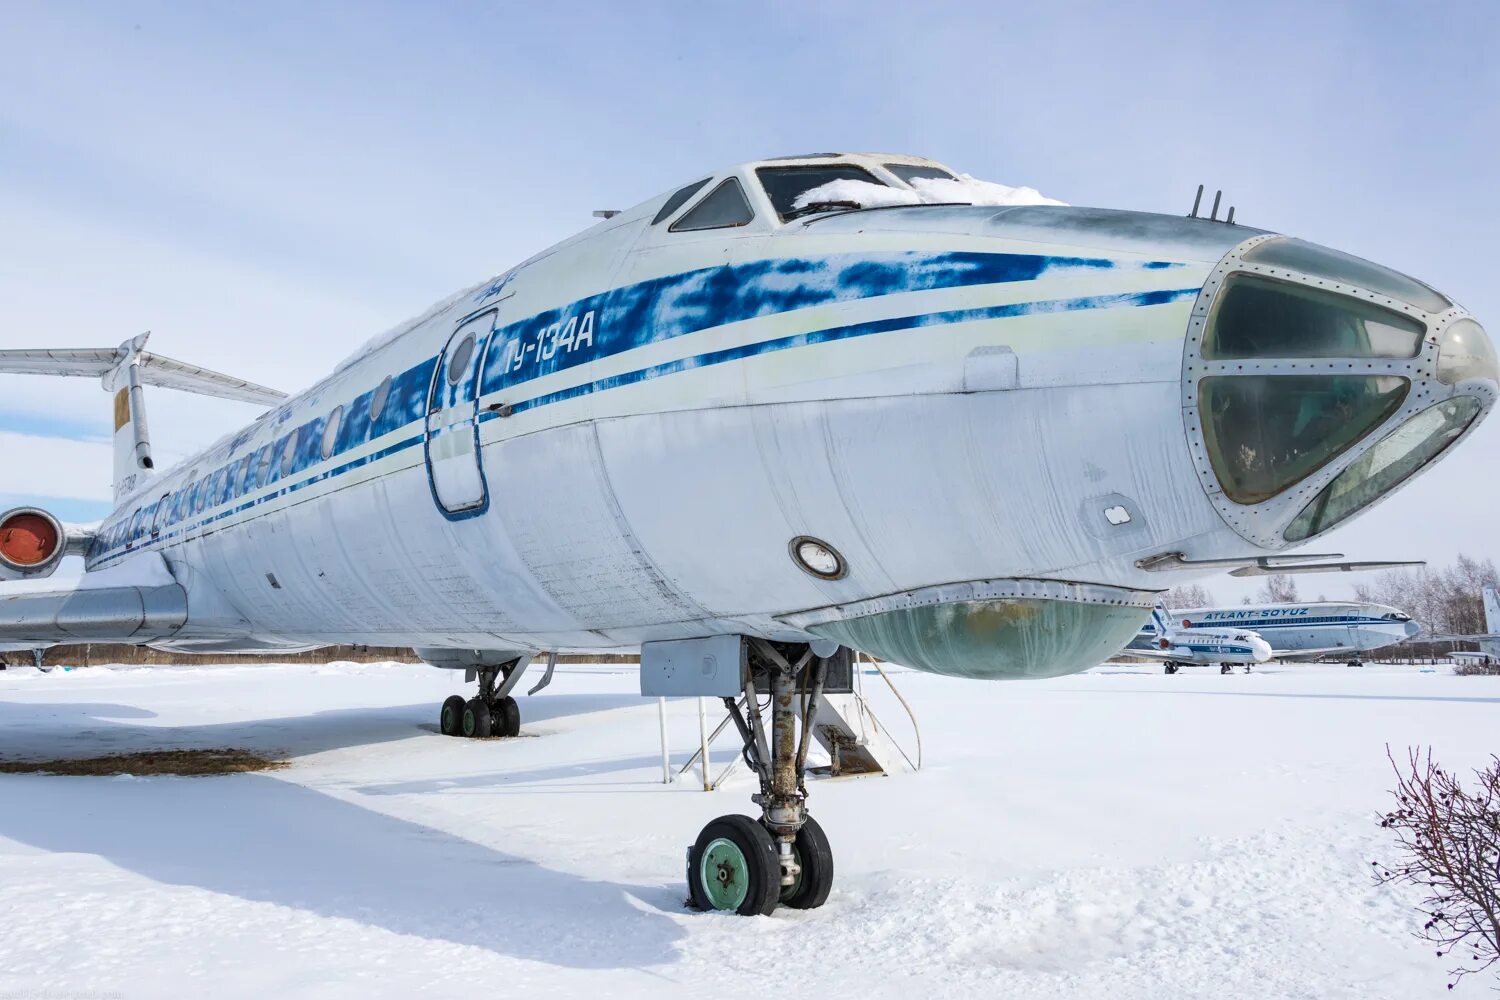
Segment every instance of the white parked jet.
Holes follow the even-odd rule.
[[[1176,674],[1183,665],[1220,665],[1222,673],[1229,673],[1234,665],[1243,664],[1248,671],[1250,664],[1266,662],[1273,654],[1272,647],[1260,634],[1246,628],[1234,627],[1205,628],[1182,621],[1180,628],[1177,618],[1159,602],[1147,623],[1122,652],[1165,661],[1165,673]]]
[[[445,733],[516,733],[520,720],[510,692],[533,657],[562,649],[642,648],[642,692],[725,696],[761,782],[761,816],[716,819],[693,845],[687,878],[697,905],[746,913],[820,905],[832,884],[829,841],[806,813],[796,704],[845,682],[850,648],[926,671],[978,678],[1048,677],[1083,670],[1117,651],[1136,633],[1162,589],[1228,565],[1282,565],[1296,547],[1380,501],[1469,433],[1500,393],[1494,350],[1479,324],[1446,296],[1398,272],[1309,243],[1212,219],[1045,205],[953,204],[1006,199],[934,162],[907,156],[824,154],[753,162],[702,175],[463,292],[393,331],[296,398],[146,353],[142,337],[113,350],[0,351],[0,371],[101,376],[115,407],[117,509],[94,531],[70,528],[35,508],[0,513],[0,569],[12,579],[46,577],[66,552],[84,553],[89,571],[77,588],[9,590],[0,601],[0,642],[23,646],[105,639],[204,652],[284,649],[342,642],[411,646],[436,666],[468,669],[479,681],[475,698],[443,706]],[[267,403],[264,417],[172,469],[154,469],[141,394],[151,384]],[[768,737],[756,689],[773,694]]]
[[[1397,609],[1382,605],[1344,602],[1311,602],[1216,608],[1199,608],[1169,611],[1167,616],[1187,634],[1214,633],[1227,627],[1254,631],[1266,641],[1274,659],[1307,659],[1334,654],[1346,655],[1351,665],[1361,665],[1360,653],[1409,640],[1418,634],[1419,627],[1410,617]]]

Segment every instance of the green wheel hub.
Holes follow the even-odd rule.
[[[473,712],[465,710],[462,716],[461,725],[462,731],[466,737],[474,737],[476,726],[476,721]]]
[[[459,731],[462,727],[462,718],[460,712],[458,718],[454,717],[454,709],[446,705],[442,711],[442,728],[446,731],[454,732]]]
[[[749,867],[742,849],[730,840],[722,838],[712,840],[703,853],[700,864],[699,877],[710,902],[715,910],[736,910],[746,898],[749,887]]]

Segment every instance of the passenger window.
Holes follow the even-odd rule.
[[[752,221],[754,216],[738,179],[731,177],[720,184],[696,206],[670,227],[670,232],[696,231],[743,226]]]
[[[256,487],[263,487],[270,482],[272,468],[273,446],[268,444],[261,450],[256,479]]]
[[[295,461],[295,454],[300,431],[295,431],[284,441],[280,467],[280,477],[286,477],[292,473]]]
[[[890,190],[890,186],[862,168],[851,164],[831,164],[760,168],[755,172],[782,222],[798,214],[805,214],[810,206],[804,206],[800,211],[795,205],[798,198],[805,193],[837,181],[855,181]]]
[[[446,377],[449,385],[456,385],[463,379],[474,353],[476,344],[474,333],[469,333],[449,355]]]
[[[338,405],[330,414],[326,421],[321,443],[320,452],[322,459],[326,460],[333,455],[336,445],[343,414],[343,405]]]
[[[384,410],[388,400],[393,380],[391,376],[387,375],[375,390],[370,403],[369,416],[370,423],[374,425],[379,419]]]
[[[652,225],[658,224],[673,214],[690,198],[709,182],[710,178],[705,178],[686,186],[676,192],[667,199],[652,221]]]
[[[947,171],[937,167],[925,165],[894,163],[885,163],[885,168],[901,180],[910,183],[914,178],[952,180],[957,179],[954,175]]]

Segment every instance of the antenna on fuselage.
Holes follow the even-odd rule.
[[[1203,195],[1206,187],[1200,183],[1196,192],[1192,208],[1187,218],[1201,218],[1199,212]],[[1216,190],[1210,216],[1208,221],[1218,221],[1218,212],[1222,196],[1222,190]],[[1225,224],[1232,225],[1234,221],[1235,207],[1231,205],[1224,220]]]

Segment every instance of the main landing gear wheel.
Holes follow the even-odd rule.
[[[1169,661],[1165,665],[1164,672],[1169,675],[1178,673],[1179,668],[1177,664]]]
[[[493,734],[493,720],[489,705],[477,697],[468,701],[464,707],[462,727],[463,735],[470,738],[487,738]]]
[[[833,882],[834,862],[830,844],[826,835],[815,819],[808,814],[792,845],[792,858],[800,869],[792,884],[779,886],[781,905],[798,909],[812,909],[823,905],[829,896]]]
[[[703,829],[688,856],[688,883],[693,904],[703,910],[730,911],[743,915],[768,915],[774,910],[781,892],[781,872],[776,841],[764,826],[747,816],[727,815],[714,820]]]
[[[490,705],[494,735],[505,737],[517,737],[520,732],[520,712],[518,704],[513,697],[506,696]]]
[[[463,716],[465,708],[465,699],[458,695],[454,695],[447,698],[442,705],[440,716],[440,731],[447,736],[458,736],[462,735]]]
[[[1232,673],[1232,665],[1227,663],[1221,663],[1221,675],[1226,674]]]
[[[524,670],[525,662],[517,660],[504,665],[478,667],[479,690],[475,697],[466,699],[455,694],[444,701],[440,715],[440,730],[445,735],[471,738],[514,737],[520,734],[520,709],[515,699],[504,693],[519,679],[518,671]]]

